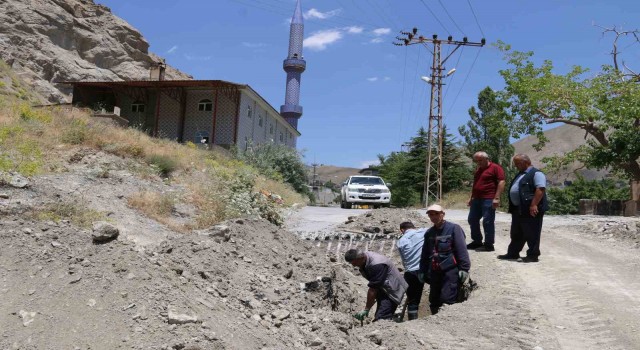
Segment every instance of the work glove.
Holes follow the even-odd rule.
[[[369,312],[369,309],[365,309],[361,311],[352,316],[361,321],[368,316]]]
[[[461,269],[458,273],[459,282],[462,284],[469,278],[469,272],[462,270]]]

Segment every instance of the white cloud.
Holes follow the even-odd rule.
[[[207,61],[211,59],[213,57],[211,56],[201,56],[186,54],[184,54],[185,59],[189,60],[190,61]]]
[[[268,45],[265,43],[256,43],[244,42],[241,44],[245,47],[250,48],[260,48],[265,47]]]
[[[366,79],[370,82],[373,82],[378,81],[379,78],[377,77],[371,77],[369,78]]]
[[[321,20],[330,18],[340,13],[341,11],[340,9],[332,10],[324,13],[314,8],[312,8],[302,15],[306,19],[321,19]]]
[[[374,30],[373,29],[372,33],[377,36],[380,36],[388,34],[392,31],[391,30],[390,28],[378,28]]]
[[[333,30],[325,30],[316,32],[309,37],[303,40],[303,46],[311,50],[320,51],[326,49],[328,45],[332,44],[338,41],[343,37],[342,33],[338,30],[331,29]]]
[[[390,81],[391,79],[391,78],[387,76],[382,79],[385,81]]]
[[[178,47],[179,46],[176,45],[172,46],[169,50],[168,49],[166,53],[169,54],[171,54],[175,52],[178,48]]]
[[[362,27],[354,26],[349,26],[351,27],[346,27],[345,29],[348,33],[353,34],[358,34],[362,33],[364,29]]]
[[[370,40],[370,43],[380,43],[384,42],[384,39],[380,38],[374,38]]]
[[[367,160],[369,161],[364,161],[360,162],[359,166],[357,167],[362,169],[367,168],[371,165],[380,165],[379,160]]]

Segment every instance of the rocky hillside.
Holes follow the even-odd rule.
[[[9,64],[17,74],[50,102],[69,102],[69,87],[58,83],[63,81],[86,80],[134,80],[148,78],[151,64],[162,59],[149,51],[149,44],[139,32],[125,21],[112,14],[109,8],[95,3],[91,0],[41,0],[37,1],[3,0],[0,3],[0,58]],[[167,66],[166,79],[191,79],[192,77]]]

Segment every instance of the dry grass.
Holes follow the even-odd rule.
[[[89,229],[95,221],[99,221],[106,220],[106,216],[104,213],[88,208],[85,202],[81,201],[63,202],[48,205],[43,208],[33,211],[30,216],[42,221],[51,220],[57,222],[64,220],[68,220],[75,225],[82,228]]]
[[[463,190],[455,191],[443,194],[443,198],[440,204],[447,209],[466,209],[468,208],[467,204],[470,196],[470,189],[468,190]]]
[[[187,188],[178,198],[163,194],[146,191],[135,194],[128,199],[129,205],[150,217],[169,226],[183,230],[186,224],[176,225],[172,220],[172,212],[174,205],[180,202],[192,204],[196,209],[196,217],[190,228],[203,228],[229,218],[230,213],[228,199],[232,188],[239,177],[247,176],[253,180],[252,185],[243,189],[253,193],[264,192],[280,196],[285,205],[307,202],[305,198],[298,194],[288,185],[264,178],[253,168],[231,157],[228,151],[219,149],[207,150],[199,148],[191,143],[181,144],[165,139],[152,138],[140,129],[119,127],[102,123],[90,117],[91,110],[63,107],[33,108],[28,103],[37,103],[36,99],[26,96],[19,96],[25,85],[11,71],[7,65],[0,61],[0,81],[11,81],[11,88],[4,86],[4,94],[0,94],[0,171],[16,171],[29,176],[50,172],[64,171],[68,166],[65,155],[81,148],[91,148],[129,159],[129,169],[141,179],[156,180],[163,178],[168,182]],[[59,205],[40,210],[38,216],[53,219],[65,218],[84,225],[92,218],[101,216],[87,208],[83,215],[81,207],[70,207]]]

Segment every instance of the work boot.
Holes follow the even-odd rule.
[[[480,241],[474,241],[466,245],[467,249],[475,249],[483,246],[483,243]]]
[[[507,254],[503,254],[505,255],[498,255],[497,258],[501,260],[517,260],[521,258],[518,256],[514,256]]]
[[[537,262],[539,261],[538,257],[534,256],[527,256],[522,258],[518,261],[525,263],[532,263]]]
[[[484,245],[476,249],[477,252],[490,252],[495,251],[494,245],[492,244],[484,244]]]
[[[408,319],[409,321],[418,319],[418,314],[416,313],[408,313]]]

